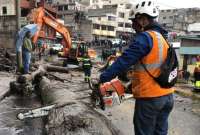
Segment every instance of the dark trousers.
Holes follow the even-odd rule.
[[[200,81],[200,72],[196,72],[195,71],[194,76],[195,81]]]
[[[165,96],[147,99],[136,99],[135,108],[134,119],[135,135],[167,135],[168,129],[168,117],[170,113],[172,110],[174,102],[173,98],[173,94],[171,94]]]
[[[84,68],[85,80],[86,81],[88,81],[89,77],[90,79],[91,73],[91,69],[86,68],[85,70]]]
[[[22,53],[23,60],[24,74],[30,73],[29,72],[30,65],[31,57],[31,53],[29,51],[23,50]]]

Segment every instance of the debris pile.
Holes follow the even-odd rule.
[[[15,57],[15,53],[14,55],[13,50],[7,50],[3,48],[0,48],[0,71],[5,71],[10,72],[15,70],[15,64],[16,66]]]

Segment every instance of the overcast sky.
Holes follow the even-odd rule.
[[[200,9],[200,0],[154,0],[156,4],[157,3],[159,5],[160,9],[165,9],[180,8],[188,8],[199,7]],[[136,0],[139,1],[144,1],[142,0]],[[134,0],[129,0],[132,1],[136,1]]]

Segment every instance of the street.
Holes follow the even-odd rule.
[[[0,101],[0,110],[2,110],[0,114],[0,135],[39,135],[43,134],[44,127],[43,126],[43,122],[41,118],[32,119],[28,119],[24,121],[21,121],[16,118],[17,113],[26,111],[32,108],[36,108],[42,105],[41,104],[38,99],[38,98],[33,95],[32,97],[22,97],[14,95],[11,95]],[[175,105],[171,115],[170,114],[169,127],[169,135],[199,135],[200,131],[200,100],[194,100],[189,97],[182,97],[175,94]],[[133,130],[134,128],[132,122],[134,104],[134,100],[131,99],[124,102],[118,106],[114,106],[113,108],[109,108],[105,111],[99,110],[101,109],[96,109],[96,111],[103,115],[109,120],[111,120],[112,125],[119,130],[122,135],[129,135],[134,134]],[[76,91],[76,97],[80,96],[78,100],[84,100],[88,103],[88,100],[80,97],[85,97],[90,91],[83,90],[88,88],[83,85],[88,85],[83,83],[76,84],[76,80],[77,81],[81,82],[81,73],[76,72],[72,74],[74,76],[71,83],[71,87],[68,91]],[[1,91],[8,88],[8,84],[5,84],[5,77],[7,82],[10,80],[13,80],[13,76],[9,77],[6,73],[1,73],[1,83],[4,79],[4,85],[1,85]],[[55,84],[58,85],[57,87],[61,88],[62,83],[54,83],[54,87],[56,87]],[[68,84],[70,85],[70,83],[68,83],[64,85],[63,84],[63,88]],[[60,74],[61,78],[65,76]],[[65,94],[69,93],[65,90]],[[80,78],[77,80],[76,78]]]
[[[146,135],[153,134],[165,135],[168,128],[168,135],[200,135],[200,1],[194,0],[178,0],[174,1],[152,0],[143,1],[135,0],[0,0],[0,135],[133,135],[142,133]],[[165,123],[169,114],[168,127]],[[134,111],[135,113],[134,124],[133,122]]]
[[[200,105],[200,101],[193,101],[193,100],[189,98],[185,98],[175,94],[174,96],[175,98],[175,103],[174,108],[170,116],[169,121],[169,135],[199,135],[200,131]],[[105,115],[111,120],[114,122],[116,127],[118,127],[122,131],[124,135],[134,135],[133,116],[134,101],[130,100],[123,103],[119,106],[117,106],[109,110],[107,110]]]

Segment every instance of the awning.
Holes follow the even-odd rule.
[[[180,54],[186,54],[195,55],[199,55],[200,53],[200,47],[180,47]]]

